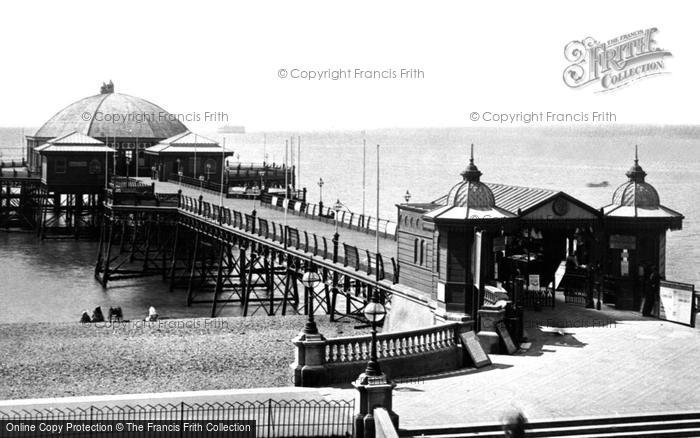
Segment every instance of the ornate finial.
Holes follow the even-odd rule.
[[[100,93],[103,94],[107,94],[114,93],[114,85],[112,81],[110,79],[109,83],[103,83],[100,89]]]
[[[471,143],[471,147],[469,163],[467,167],[461,174],[464,180],[466,181],[479,182],[480,178],[482,174],[474,163],[474,147]]]
[[[638,145],[635,145],[635,157],[633,166],[626,173],[626,175],[631,181],[639,183],[644,182],[645,176],[647,175],[638,162]]]

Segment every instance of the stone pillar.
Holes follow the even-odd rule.
[[[477,335],[482,346],[487,354],[496,354],[500,353],[500,338],[495,327],[496,323],[505,320],[505,306],[495,305],[485,305],[479,310],[480,320],[481,322],[479,331]]]
[[[398,415],[392,411],[392,400],[393,390],[396,385],[387,379],[386,375],[382,373],[378,376],[368,376],[363,372],[353,384],[357,391],[356,395],[354,423],[355,423],[355,438],[375,438],[375,433],[373,412],[375,407],[383,407],[388,413],[396,429],[398,429],[399,419]]]
[[[302,332],[296,337],[292,341],[296,348],[295,355],[295,361],[290,366],[293,371],[294,386],[313,387],[317,387],[326,384],[327,378],[325,364],[325,349],[326,341],[322,334],[306,334]]]

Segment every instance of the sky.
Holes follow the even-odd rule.
[[[690,2],[669,4],[656,1],[519,2],[306,1],[302,2],[126,1],[114,2],[76,1],[48,2],[3,2],[0,6],[0,39],[3,67],[0,71],[0,126],[38,126],[62,108],[83,97],[98,93],[102,81],[114,80],[116,91],[145,98],[176,114],[225,113],[229,124],[245,126],[248,131],[277,130],[319,130],[490,125],[482,119],[483,113],[554,112],[559,113],[612,112],[616,123],[696,124],[695,103],[700,96],[697,18],[698,8]],[[665,60],[665,74],[645,79],[613,92],[595,93],[591,88],[569,89],[561,76],[567,64],[563,48],[571,41],[590,37],[603,41],[640,29],[657,27],[656,43],[673,54]],[[420,69],[424,75],[416,79],[370,79],[314,80],[279,78],[281,68],[289,72],[335,69],[385,70]],[[192,128],[206,130],[225,124],[218,119],[186,124]],[[468,117],[473,111],[482,116],[475,122]]]

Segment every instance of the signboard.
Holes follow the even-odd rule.
[[[445,284],[441,282],[437,282],[437,300],[444,303],[445,301]]]
[[[277,206],[278,199],[277,196],[272,196],[271,201],[271,205],[273,206]]]
[[[538,274],[532,274],[528,275],[528,284],[529,288],[538,289],[540,288],[540,275]]]
[[[68,164],[69,167],[87,167],[87,165],[88,165],[86,161],[69,161]]]
[[[694,327],[694,305],[693,301],[694,295],[694,285],[662,280],[661,279],[659,290],[659,319],[680,323]]]
[[[505,251],[506,247],[506,241],[505,236],[497,236],[499,237],[494,237],[493,242],[493,252]]]
[[[461,333],[460,337],[463,346],[467,351],[475,367],[478,368],[491,364],[491,360],[485,352],[476,336],[475,332],[469,331],[470,332]]]
[[[634,236],[623,235],[611,234],[609,240],[609,247],[612,249],[636,249],[636,237]]]
[[[496,330],[499,335],[503,341],[506,348],[508,354],[514,354],[518,349],[514,343],[503,321],[498,321],[495,325]]]

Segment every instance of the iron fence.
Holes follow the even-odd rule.
[[[379,280],[390,279],[395,285],[399,277],[399,267],[394,257],[389,258],[385,264],[383,255],[360,249],[343,243],[342,250],[334,248],[334,242],[316,234],[303,231],[255,216],[251,214],[244,214],[228,208],[222,208],[204,201],[202,197],[196,198],[181,195],[179,207],[185,211],[198,215],[215,222],[250,232],[283,244],[290,247],[319,256],[327,260],[334,260],[356,270],[365,272],[369,275],[375,275]]]
[[[112,406],[77,408],[49,408],[4,412],[0,410],[0,421],[82,421],[91,424],[125,421],[164,421],[180,424],[187,421],[221,421],[228,422],[248,420],[255,421],[256,437],[348,437],[353,435],[354,400],[268,400],[218,403],[179,403]],[[199,436],[197,432],[185,431],[180,427],[178,432],[167,434],[174,437],[194,437]],[[95,432],[84,431],[72,433],[63,433],[62,436],[77,437],[93,436]],[[41,432],[37,431],[30,436],[37,437],[51,437],[56,436],[49,431]],[[3,429],[0,433],[0,437],[5,436],[8,432]],[[125,430],[119,436],[131,436]],[[134,432],[133,436],[149,436],[142,433],[138,435]]]

